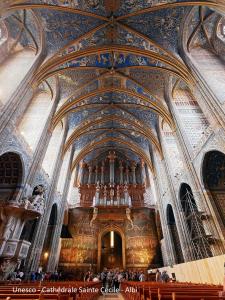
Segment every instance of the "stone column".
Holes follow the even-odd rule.
[[[90,165],[88,166],[89,174],[88,181],[88,185],[91,185],[92,181],[92,166]]]
[[[135,185],[136,185],[136,176],[135,172],[137,164],[135,163],[137,162],[132,162],[131,166],[132,176],[132,184]]]
[[[141,183],[145,185],[146,183],[146,178],[145,167],[145,163],[142,159],[140,163],[141,173]]]
[[[129,168],[127,164],[126,167],[125,173],[126,183],[129,184]]]
[[[109,157],[110,169],[110,184],[113,185],[114,185],[115,181],[114,178],[115,172],[114,168],[114,164],[116,156],[114,151],[110,151],[109,154],[108,159]]]
[[[64,136],[61,143],[60,147],[60,151],[59,151],[57,160],[56,161],[52,179],[51,184],[49,187],[49,191],[47,194],[46,198],[47,198],[45,211],[43,216],[40,219],[38,223],[37,230],[35,236],[34,242],[32,243],[31,248],[29,252],[29,256],[27,259],[26,268],[26,272],[35,271],[37,271],[39,266],[43,248],[45,238],[49,219],[50,217],[51,209],[54,202],[55,196],[55,191],[60,171],[62,165],[61,154],[62,149],[65,143],[67,132],[67,130],[64,131]],[[62,224],[59,220],[57,224]],[[61,231],[61,226],[59,226],[59,227]]]
[[[123,168],[124,170],[123,165],[121,160],[119,165],[120,173],[120,184],[123,184]]]
[[[97,184],[98,180],[98,165],[96,165],[95,172],[95,184]]]
[[[80,164],[80,169],[79,171],[78,182],[81,186],[82,185],[84,184],[84,170],[86,166],[85,162],[82,161]]]
[[[104,177],[105,163],[106,162],[102,161],[101,170],[101,184],[104,185]]]

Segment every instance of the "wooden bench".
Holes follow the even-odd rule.
[[[33,299],[42,300],[46,299],[53,300],[95,300],[99,295],[100,288],[102,283],[87,282],[89,283],[79,282],[48,282],[20,283],[18,284],[10,283],[0,285],[0,300],[4,299],[13,300],[18,300],[16,299],[25,300]],[[83,289],[87,287],[92,288],[92,287],[96,288],[96,291],[84,292],[80,292],[79,287]],[[56,292],[48,292],[48,288],[55,288]],[[57,290],[60,287],[66,289],[65,293]],[[72,288],[77,289],[76,293],[72,291]],[[43,288],[45,288],[46,292],[43,292]],[[67,292],[67,290],[71,290],[71,292]],[[27,292],[28,289],[31,292]],[[25,292],[21,291],[25,290]]]
[[[219,298],[219,293],[222,289],[222,286],[214,285],[193,284],[177,283],[158,283],[154,282],[145,283],[147,282],[142,283],[134,282],[125,282],[127,283],[122,283],[122,287],[123,293],[124,298],[128,300],[186,300],[184,299],[191,300],[214,300],[225,299],[225,298]],[[137,288],[138,292],[136,293],[125,293],[126,287],[133,287]]]

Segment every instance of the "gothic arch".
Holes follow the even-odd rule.
[[[220,48],[215,41],[218,17],[220,16],[217,12],[213,11],[208,14],[201,8],[197,7],[193,7],[184,19],[181,29],[182,35],[181,34],[180,46],[183,58],[186,63],[196,74],[196,80],[200,79],[205,87],[204,89],[208,96],[216,101],[212,101],[220,112],[224,110],[224,95],[223,91],[225,87],[224,73],[225,74],[223,65],[224,65],[220,55]],[[195,26],[189,26],[194,19],[196,23]]]
[[[54,203],[51,208],[51,212],[49,218],[46,232],[44,242],[44,244],[42,249],[41,264],[44,269],[48,268],[47,267],[48,261],[50,253],[50,252],[54,251],[50,248],[52,248],[53,239],[57,224],[58,216],[58,208],[56,203]]]
[[[39,19],[33,11],[30,11],[17,16],[13,14],[8,16],[4,19],[4,36],[5,38],[3,42],[0,41],[0,71],[1,93],[1,100],[0,105],[8,108],[13,100],[15,94],[31,73],[32,69],[41,55],[44,48],[43,41],[43,33],[40,29],[40,24]],[[12,27],[18,28],[18,33],[14,36],[8,33],[11,31]],[[29,20],[32,19],[34,26],[30,28],[27,27],[27,20]],[[24,42],[25,38],[27,42]]]
[[[180,186],[179,197],[183,213],[186,221],[188,232],[187,234],[190,239],[192,251],[195,259],[201,259],[206,257],[213,256],[210,249],[210,245],[207,238],[203,224],[203,211],[200,211],[196,203],[191,187],[186,183],[182,183]]]
[[[20,155],[14,152],[6,152],[0,156],[0,197],[1,201],[7,201],[11,200],[16,201],[21,191],[22,184],[23,180],[23,164]]]
[[[24,114],[18,125],[20,133],[30,147],[33,152],[36,150],[37,145],[47,121],[52,108],[54,102],[51,93],[48,91],[42,90],[35,93]],[[37,111],[39,112],[37,115]]]
[[[174,250],[174,256],[176,260],[176,263],[183,263],[184,261],[180,240],[178,233],[176,222],[172,206],[171,204],[168,204],[166,210],[167,220],[167,224],[169,228],[172,244],[172,246]]]
[[[53,175],[54,169],[57,159],[58,153],[59,155],[62,140],[64,135],[65,129],[63,122],[61,122],[57,124],[57,125],[52,133],[52,134],[49,141],[48,146],[45,153],[44,158],[42,162],[42,167],[49,177],[51,179]]]
[[[225,226],[225,184],[224,186],[225,178],[225,154],[217,150],[213,150],[206,153],[203,160],[202,169],[202,179],[204,186],[213,202],[214,205],[221,219],[223,226]]]
[[[102,238],[107,232],[114,231],[118,233],[121,237],[122,241],[122,253],[123,269],[125,269],[126,265],[125,248],[126,250],[125,239],[125,235],[122,229],[119,227],[115,225],[110,225],[106,227],[101,231],[99,232],[98,237],[98,254],[97,269],[100,270],[101,262],[101,244]]]

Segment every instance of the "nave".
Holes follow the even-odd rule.
[[[43,284],[57,286],[61,284],[54,278],[56,274],[64,274],[64,286],[87,287],[87,281],[83,282],[85,274],[99,275],[103,269],[117,269],[132,274],[121,286],[138,285],[138,291],[133,293],[122,290],[120,296],[128,300],[145,299],[217,299],[223,283],[225,252],[225,0],[7,0],[0,2],[0,280],[3,299],[21,297],[65,299],[96,299],[103,296],[97,292],[40,292]],[[167,271],[170,277],[173,273],[178,283],[159,284],[140,281],[139,277],[157,269]],[[16,279],[17,273],[24,275],[17,287],[34,287],[35,293],[12,293],[10,282]],[[89,277],[91,286],[96,284]]]

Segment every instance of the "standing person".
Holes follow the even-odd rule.
[[[119,275],[121,275],[117,272],[116,271],[113,279],[115,291],[116,289],[118,292],[119,288],[119,283],[120,285],[119,279]]]
[[[139,276],[138,272],[134,272],[134,281],[139,281]]]
[[[139,280],[140,282],[144,282],[145,280],[145,275],[143,271],[142,270],[139,276]]]
[[[56,270],[54,273],[54,280],[57,281],[58,281],[58,272]]]
[[[31,272],[30,279],[32,282],[36,280],[36,273],[35,272]]]
[[[25,279],[24,278],[24,272],[22,270],[18,272],[18,275],[21,280]]]
[[[84,277],[84,281],[89,281],[90,271],[86,272],[86,273]]]
[[[17,276],[17,272],[15,271],[11,273],[10,274],[10,279],[11,281],[15,281]]]
[[[112,287],[113,275],[114,275],[112,271],[113,270],[109,270],[107,274],[107,278],[108,288],[111,288]]]
[[[118,287],[120,290],[121,286],[121,282],[124,280],[125,276],[124,274],[120,272],[119,274],[118,272]]]
[[[161,275],[161,281],[164,282],[168,282],[170,278],[169,279],[169,275],[168,275],[166,270],[164,270]]]
[[[100,277],[102,282],[103,287],[106,288],[107,273],[107,269],[104,269],[103,272],[102,272]]]
[[[156,272],[155,279],[156,282],[160,282],[161,274],[161,273],[157,268]]]

